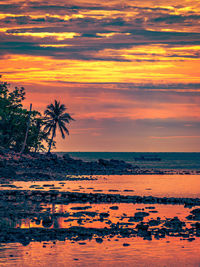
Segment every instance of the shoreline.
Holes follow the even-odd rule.
[[[92,193],[70,192],[71,191],[64,192],[56,190],[43,191],[41,190],[18,190],[12,189],[14,190],[0,190],[0,198],[3,200],[8,200],[12,202],[19,201],[26,201],[27,199],[31,199],[31,201],[49,203],[59,204],[80,203],[88,203],[92,204],[107,203],[117,203],[148,204],[160,204],[183,205],[186,207],[200,206],[200,198],[178,197],[158,197],[152,196],[128,195],[112,194],[96,193]]]
[[[99,159],[96,161],[84,161],[80,159],[75,159],[66,154],[62,156],[58,156],[55,154],[49,154],[33,153],[20,155],[19,153],[10,152],[6,153],[0,153],[0,183],[7,181],[17,180],[26,181],[63,180],[67,180],[66,176],[87,175],[91,176],[94,175],[163,175],[173,175],[177,174],[184,175],[200,175],[200,170],[192,170],[174,169],[170,170],[154,169],[144,169],[126,162],[122,160],[116,160],[112,159],[108,160],[103,159]]]
[[[132,195],[101,193],[62,192],[55,189],[46,191],[38,190],[17,190],[13,186],[13,189],[5,189],[0,190],[0,243],[20,243],[25,246],[31,242],[52,241],[58,240],[76,242],[94,239],[98,244],[110,238],[131,238],[140,237],[146,240],[158,239],[169,237],[174,237],[191,242],[200,236],[200,198],[174,197],[163,197]],[[54,154],[36,154],[20,155],[16,153],[0,154],[0,184],[8,184],[13,181],[52,181],[97,180],[96,175],[167,175],[179,174],[184,175],[200,174],[200,171],[176,170],[149,170],[143,169],[120,160],[109,160],[99,159],[98,161],[88,162],[72,158],[67,154],[60,157]],[[91,207],[100,204],[111,205],[109,210],[118,210],[120,204],[135,205],[140,204],[151,205],[148,210],[141,209],[130,215],[123,214],[112,222],[112,217],[109,211],[87,211]],[[182,220],[177,217],[164,218],[160,219],[160,217],[150,218],[150,214],[157,213],[153,205],[171,205],[175,207],[180,206],[187,208],[192,209],[186,219]],[[70,214],[65,212],[60,213],[53,212],[49,210],[44,210],[43,205],[51,206],[75,204],[86,205],[86,207],[79,207],[75,209]],[[37,225],[27,228],[17,226],[16,221],[27,220]],[[64,221],[69,221],[68,227],[60,228],[54,225],[59,218],[64,218]],[[93,223],[98,222],[108,225],[100,228],[94,227],[84,226],[84,222],[89,222]],[[126,242],[124,246],[129,246]],[[73,226],[74,223],[78,225]]]
[[[7,203],[8,208],[0,209],[1,218],[0,243],[20,243],[25,246],[32,242],[36,242],[62,240],[63,241],[68,240],[75,242],[90,240],[94,239],[98,244],[110,238],[134,238],[139,237],[145,240],[157,240],[169,237],[177,238],[191,242],[200,237],[200,208],[194,208],[194,206],[200,206],[200,199],[184,198],[166,198],[133,196],[129,196],[102,194],[90,194],[50,191],[37,191],[23,190],[19,191],[13,190],[0,191],[1,205]],[[185,220],[174,217],[161,218],[159,217],[151,218],[151,214],[157,212],[153,204],[166,205],[183,205],[190,208],[189,214]],[[144,209],[136,209],[135,213],[128,215],[123,213],[116,222],[109,211],[114,210],[118,210],[121,203],[134,204],[152,204]],[[85,205],[81,206],[71,207],[71,212],[60,211],[44,211],[40,205],[46,203],[56,205],[67,205],[70,203]],[[16,222],[25,219],[36,223],[35,227],[21,228],[16,227],[11,223],[12,226],[7,226],[9,221]],[[63,217],[65,221],[73,222],[79,225],[74,226],[69,224],[69,227],[61,227],[55,226],[58,219]],[[110,204],[106,211],[89,211],[96,204]],[[96,222],[105,224],[108,226],[96,227],[83,226],[89,220],[91,223]],[[42,224],[41,228],[36,226]]]

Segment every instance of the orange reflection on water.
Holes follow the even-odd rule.
[[[25,266],[29,267],[42,266],[73,266],[122,266],[146,266],[150,267],[171,266],[175,267],[184,266],[199,266],[200,262],[200,240],[197,239],[192,242],[185,241],[181,241],[177,238],[169,238],[161,240],[155,240],[149,241],[138,238],[131,239],[124,238],[122,239],[118,239],[104,240],[104,242],[100,244],[95,242],[95,240],[87,241],[82,245],[78,242],[73,243],[69,241],[57,241],[55,245],[51,242],[36,242],[32,243],[27,246],[23,246],[19,244],[8,244],[4,250],[2,257],[0,259],[1,266]],[[130,245],[125,247],[124,248],[123,243],[127,243]],[[13,257],[9,257],[12,253]]]
[[[105,227],[110,228],[111,224],[124,223],[129,223],[129,218],[134,216],[135,212],[145,212],[150,214],[148,216],[144,217],[143,222],[147,222],[152,219],[157,219],[158,217],[163,221],[170,218],[178,217],[182,221],[186,222],[186,224],[189,228],[191,223],[194,223],[194,221],[190,221],[185,218],[190,214],[191,208],[187,208],[182,205],[166,205],[156,204],[152,205],[146,204],[131,204],[123,203],[112,205],[114,204],[97,204],[89,206],[86,204],[78,204],[61,205],[57,205],[51,210],[49,214],[43,213],[38,214],[38,217],[22,219],[17,221],[15,228],[68,228],[74,226],[80,226],[88,228],[103,228]],[[130,224],[130,228],[135,227],[138,222],[133,222]],[[101,219],[101,213],[106,213],[109,215]],[[84,210],[83,207],[91,207]],[[112,209],[114,205],[117,209]],[[48,206],[50,207],[52,205],[45,205]]]
[[[40,190],[49,190],[49,187],[41,187],[45,184],[55,185],[51,187],[56,188],[60,191],[70,191],[75,190],[78,192],[93,193],[97,193],[99,192],[94,190],[101,190],[100,193],[118,194],[127,195],[134,195],[149,196],[149,195],[161,197],[187,197],[200,198],[200,175],[177,175],[122,175],[98,176],[98,180],[92,181],[82,180],[84,181],[64,181],[64,186],[61,186],[60,182],[56,181],[51,181],[21,182],[21,181],[12,183],[15,185],[23,187],[19,189],[31,190],[35,190],[35,188],[30,188],[31,185],[37,185],[42,188]],[[126,191],[131,190],[133,191]]]

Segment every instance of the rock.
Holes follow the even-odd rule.
[[[118,210],[120,208],[117,206],[111,206],[110,209],[114,210]]]
[[[0,178],[3,178],[1,177],[6,178],[11,178],[11,179],[15,177],[16,173],[15,169],[12,167],[1,167],[0,170]]]
[[[103,218],[105,218],[109,217],[110,214],[105,212],[101,213],[98,215]]]
[[[187,239],[190,243],[191,242],[195,240],[196,239],[192,237]]]
[[[149,225],[145,224],[141,222],[142,223],[140,223],[136,226],[136,230],[137,228],[140,232],[140,230],[143,231],[147,231],[149,227]]]
[[[178,218],[179,217],[174,217],[174,218],[169,220],[164,223],[164,227],[165,226],[168,228],[172,228],[176,230],[181,229],[184,225],[185,227],[185,222],[181,222]]]
[[[148,222],[149,226],[157,226],[161,224],[161,221],[159,220],[155,220],[153,219]]]
[[[92,206],[84,206],[82,207],[72,207],[69,209],[74,210],[84,210],[92,208]]]
[[[200,209],[198,208],[196,209],[195,209],[190,212],[191,213],[189,216],[185,217],[190,220],[194,220],[199,221],[200,219]]]
[[[5,159],[1,159],[0,162],[0,168],[5,168],[6,166],[6,160]]]
[[[136,217],[144,217],[149,216],[149,213],[147,212],[137,212],[133,215]]]
[[[131,217],[129,218],[129,222],[136,222],[143,221],[144,217],[149,216],[149,213],[145,212],[136,212],[133,217]]]
[[[46,228],[48,228],[52,226],[53,222],[54,221],[50,218],[52,217],[46,216],[48,217],[44,217],[42,221],[42,225]]]
[[[0,155],[5,155],[6,152],[4,148],[2,147],[0,147]]]
[[[145,209],[153,210],[152,209],[154,210],[156,208],[153,206],[148,206],[150,207],[145,207]]]
[[[198,208],[193,210],[189,213],[191,213],[196,216],[200,216],[200,209]]]
[[[196,222],[195,225],[196,229],[200,230],[200,223],[198,222]]]
[[[102,243],[103,241],[103,239],[101,238],[97,238],[95,239],[97,243]]]
[[[99,159],[98,162],[100,165],[106,166],[110,163],[108,161],[103,159]]]
[[[63,159],[66,160],[71,160],[72,159],[69,154],[68,155],[67,153],[63,155]]]
[[[86,216],[93,217],[97,216],[97,213],[96,212],[88,211],[81,211],[73,213],[73,216],[76,217],[83,217],[81,216],[85,217]]]
[[[125,247],[130,246],[130,244],[128,243],[123,243],[124,248]]]

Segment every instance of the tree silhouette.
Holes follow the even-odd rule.
[[[0,81],[0,148],[13,150],[16,152],[26,153],[32,151],[45,151],[45,142],[49,143],[50,140],[47,135],[43,128],[44,124],[43,119],[38,111],[34,110],[29,111],[23,107],[23,102],[25,98],[26,93],[25,88],[21,87],[20,88],[16,87],[13,90],[10,86],[9,83]]]
[[[74,120],[69,114],[65,112],[67,109],[65,105],[64,104],[60,104],[56,99],[53,104],[48,105],[44,113],[45,115],[45,125],[44,130],[48,132],[46,133],[49,134],[52,132],[51,139],[50,138],[48,153],[50,153],[53,140],[56,135],[56,131],[58,127],[60,131],[63,139],[65,138],[65,132],[68,136],[69,134],[69,132],[65,125],[67,124],[65,123],[70,123],[70,121]]]

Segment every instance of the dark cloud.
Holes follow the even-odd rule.
[[[32,18],[29,16],[14,16],[16,17],[10,16],[5,17],[7,18],[0,19],[0,25],[7,24],[8,24],[7,26],[23,25],[30,24],[37,24],[35,25],[54,23],[62,23],[66,21],[64,20],[59,18],[48,16],[40,17],[36,18]]]
[[[15,4],[0,4],[0,12],[6,11],[7,12],[13,11],[17,9],[21,8],[21,5]]]
[[[84,33],[80,36],[82,37],[93,38],[103,38],[100,36],[95,35],[97,34],[90,33]]]
[[[31,55],[46,56],[61,59],[80,59],[85,60],[130,61],[119,55],[110,54],[109,56],[99,55],[97,57],[96,53],[104,50],[105,49],[110,49],[117,50],[121,49],[130,48],[141,45],[158,44],[167,44],[168,46],[178,44],[178,45],[183,44],[191,45],[200,44],[200,40],[198,41],[193,38],[189,41],[184,41],[187,40],[187,36],[181,35],[177,38],[176,33],[173,39],[173,34],[171,35],[167,34],[168,38],[161,33],[161,37],[157,32],[157,43],[151,35],[155,35],[151,33],[149,35],[149,40],[142,40],[146,37],[144,35],[138,36],[138,40],[132,39],[125,36],[123,40],[112,38],[107,39],[105,38],[99,38],[94,34],[84,34],[81,36],[71,39],[63,40],[59,41],[52,37],[45,37],[41,42],[40,38],[31,37],[16,36],[16,38],[11,36],[7,36],[1,39],[5,41],[0,42],[0,48],[1,54],[24,54]],[[168,58],[198,58],[200,53],[196,52],[192,54],[177,54],[167,55]],[[159,61],[162,59],[153,59],[155,58],[148,59],[144,58],[141,54],[140,59],[139,57],[131,61],[143,62],[142,61],[152,62]],[[58,47],[54,47],[53,44],[66,44],[70,46]],[[49,46],[43,46],[43,44],[47,45]],[[194,35],[195,38],[198,35]],[[34,40],[38,40],[37,42]]]
[[[96,11],[103,10],[119,10],[119,8],[112,6],[97,5],[88,5],[90,4],[84,5],[80,5],[64,4],[58,3],[60,4],[52,4],[45,2],[47,1],[34,2],[30,1],[26,1],[18,4],[0,4],[0,12],[5,13],[12,12],[13,14],[17,14],[25,12],[34,13],[38,13],[38,12],[42,14],[48,12],[48,14],[60,14],[58,15],[65,14],[78,13],[79,11],[92,10]]]
[[[190,54],[182,53],[176,54],[176,53],[172,55],[168,55],[167,57],[176,58],[192,58],[196,59],[200,58],[200,52],[194,52]]]
[[[138,83],[122,83],[116,82],[118,83],[113,82],[105,83],[92,83],[68,82],[60,80],[57,80],[56,83],[67,84],[72,85],[72,88],[75,84],[78,87],[87,89],[90,93],[92,91],[95,86],[96,91],[99,87],[99,90],[102,90],[102,88],[106,88],[106,90],[120,90],[125,92],[128,90],[150,90],[148,91],[155,90],[171,90],[169,91],[178,90],[199,90],[200,88],[200,83],[165,83],[161,84],[147,83],[141,84],[143,83],[136,84]]]
[[[33,1],[25,2],[25,1],[18,4],[0,4],[0,10],[12,12],[16,14],[13,10],[18,11],[20,15],[22,10],[27,14],[33,10],[37,10],[42,12],[37,13],[38,17],[29,15],[17,16],[8,16],[0,20],[0,26],[9,28],[5,34],[1,33],[1,42],[0,51],[1,55],[10,53],[17,54],[38,55],[51,57],[59,59],[103,60],[110,61],[130,61],[130,60],[118,54],[117,50],[133,48],[137,46],[146,45],[165,45],[169,47],[189,45],[200,45],[200,33],[189,32],[177,32],[172,30],[167,32],[156,30],[147,30],[148,22],[154,26],[164,23],[166,24],[181,23],[187,21],[197,21],[200,17],[199,15],[187,15],[189,16],[167,14],[169,8],[155,7],[147,7],[124,5],[124,7],[115,5],[105,6],[104,3],[97,5],[89,5],[58,4],[54,1],[47,2],[43,1],[37,2]],[[57,14],[61,11],[66,15],[67,10],[75,14],[81,10],[111,10],[119,11],[126,10],[135,10],[138,12],[133,18],[129,17],[123,17],[119,14],[113,18],[111,17],[89,17],[89,15],[79,18],[73,18],[66,20],[60,17],[55,17],[51,15],[44,15],[47,10],[49,14],[53,13]],[[165,55],[169,60],[181,60],[184,58],[199,58],[199,52],[175,53],[176,52]],[[133,52],[133,55],[137,55],[137,58],[131,60],[138,62],[155,62],[163,60],[152,53],[152,58],[145,58],[145,54],[138,54]],[[73,38],[60,38],[55,34],[72,32],[78,35]],[[101,52],[107,49],[116,50],[116,53],[104,56]],[[65,47],[54,47],[59,44],[70,45]],[[39,35],[39,33],[51,33],[46,35]],[[38,35],[31,36],[31,33],[38,33]],[[23,36],[26,32],[30,35]],[[158,17],[159,11],[161,13]],[[112,35],[105,35],[110,33]]]
[[[0,45],[0,53],[1,55],[12,54],[35,55],[40,56],[45,56],[60,59],[69,59],[88,60],[109,61],[121,61],[125,62],[130,61],[121,57],[117,57],[112,56],[108,57],[101,57],[95,56],[94,52],[95,52],[101,49],[100,47],[96,47],[92,46],[88,48],[89,47],[83,47],[79,46],[75,47],[55,47],[43,47],[38,44],[39,43],[27,42],[1,42]]]
[[[49,11],[53,10],[53,12],[59,10],[63,11],[64,10],[69,10],[73,11],[82,10],[117,10],[116,8],[103,6],[91,6],[87,5],[83,6],[73,5],[30,5],[29,8],[40,10],[44,10]]]
[[[151,20],[153,22],[158,23],[163,22],[167,24],[181,23],[186,22],[192,21],[193,24],[198,22],[200,19],[200,15],[191,15],[187,16],[179,15],[168,15],[166,16],[167,15],[163,16],[157,17]]]

